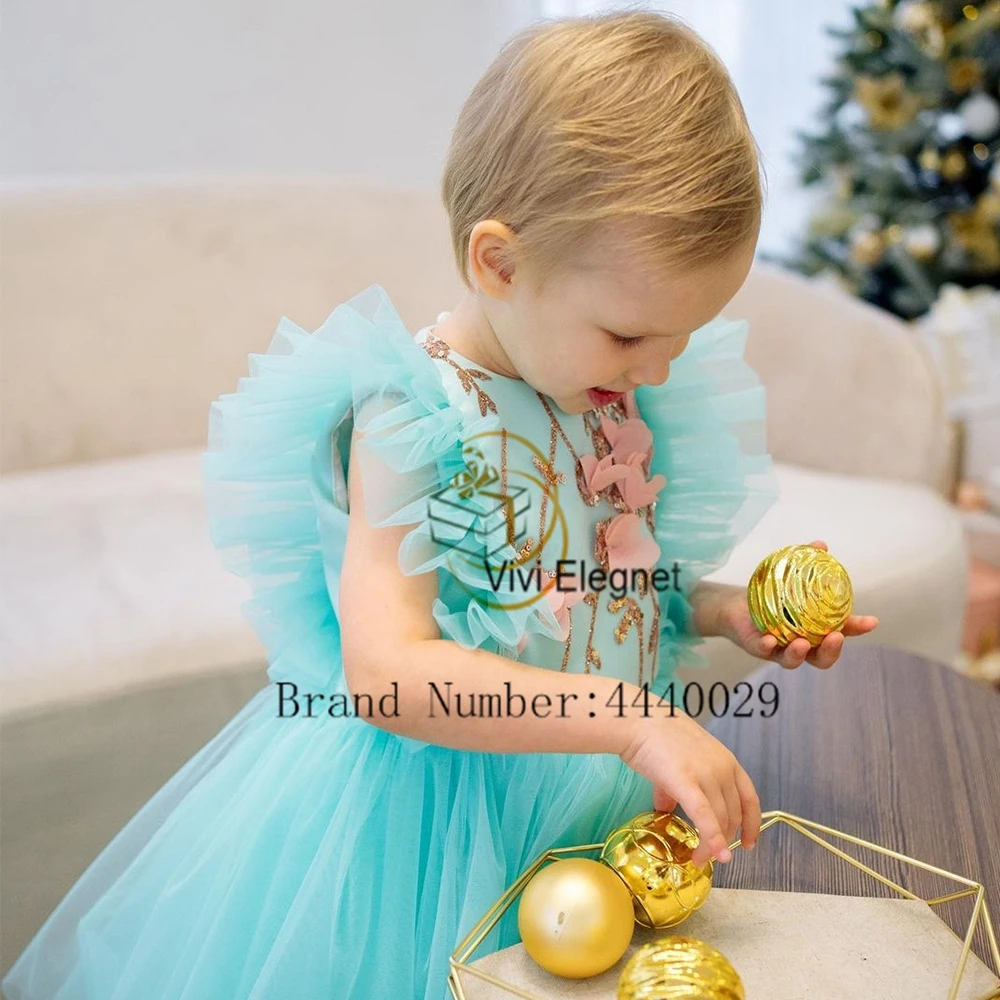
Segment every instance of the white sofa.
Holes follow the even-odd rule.
[[[264,351],[282,314],[313,330],[337,303],[377,280],[413,330],[455,304],[461,287],[452,262],[444,213],[433,191],[390,190],[345,179],[222,179],[2,192],[2,420],[0,424],[0,640],[5,714],[94,696],[168,677],[238,667],[262,660],[263,650],[240,614],[246,586],[220,568],[207,533],[199,478],[210,401],[246,374],[248,353]],[[859,612],[879,614],[883,624],[871,639],[950,662],[958,650],[966,567],[960,518],[948,503],[956,452],[933,369],[904,324],[829,287],[760,263],[726,314],[751,321],[748,357],[768,388],[770,444],[782,493],[778,503],[714,578],[743,585],[757,561],[779,545],[822,537],[853,574]],[[721,641],[709,642],[713,677],[733,682],[758,663]]]

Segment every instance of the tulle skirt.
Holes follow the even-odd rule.
[[[598,842],[619,823],[652,806],[651,786],[611,754],[483,754],[430,745],[412,754],[401,738],[358,717],[278,718],[278,687],[270,683],[166,783],[106,848],[64,899],[2,983],[8,1000],[311,1000],[448,1000],[449,955],[510,883],[545,849]],[[514,907],[476,952],[476,957],[518,941]]]

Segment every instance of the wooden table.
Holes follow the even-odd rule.
[[[754,781],[764,811],[779,809],[823,824],[983,883],[995,929],[1000,936],[1000,692],[914,654],[873,646],[849,646],[833,669],[821,671],[806,664],[794,671],[769,663],[748,677],[758,709],[751,718],[734,718],[732,713],[701,721],[737,755]],[[894,891],[780,823],[764,832],[754,852],[735,851],[732,863],[716,865],[714,885],[732,888],[752,888],[894,897]],[[831,841],[900,885],[926,898],[960,889],[959,884],[843,841]],[[973,905],[967,898],[936,906],[937,913],[960,937],[965,935]],[[759,686],[770,680],[779,690],[778,708],[771,718],[760,718]],[[980,924],[973,950],[989,965],[985,933]]]

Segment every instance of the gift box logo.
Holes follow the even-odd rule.
[[[530,496],[527,486],[514,483],[503,489],[500,476],[494,466],[487,461],[480,448],[470,444],[462,450],[466,467],[454,476],[448,486],[431,495],[428,503],[432,540],[478,560],[489,561],[509,545],[517,550],[527,534],[527,512],[530,506]]]

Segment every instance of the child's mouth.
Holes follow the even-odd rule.
[[[597,387],[592,387],[587,390],[588,395],[595,407],[603,407],[615,402],[622,397],[625,393],[605,390]]]

